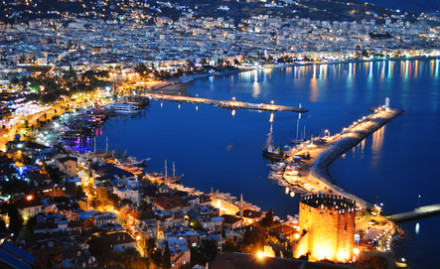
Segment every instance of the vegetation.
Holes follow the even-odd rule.
[[[102,237],[98,237],[92,236],[92,238],[88,241],[90,253],[97,258],[99,264],[107,267],[130,268],[149,268],[150,262],[147,258],[142,258],[137,251],[133,248],[129,248],[122,252],[117,252],[112,250],[110,243],[106,238]]]
[[[162,257],[162,261],[163,267],[165,269],[170,269],[171,267],[171,254],[169,246],[168,241],[166,241],[164,252]]]

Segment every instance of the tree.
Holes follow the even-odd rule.
[[[238,246],[234,241],[230,240],[226,240],[225,244],[223,245],[222,250],[224,252],[241,252],[239,247]]]
[[[97,195],[98,201],[98,205],[100,205],[104,207],[107,206],[111,206],[115,208],[119,208],[118,204],[120,201],[119,202],[119,197],[115,194],[104,188],[99,188]]]
[[[213,260],[213,259],[217,253],[218,252],[217,241],[213,240],[208,240],[204,239],[203,241],[202,239],[200,246],[200,250],[204,255],[206,259],[206,260],[210,261]]]
[[[3,233],[7,232],[6,224],[4,220],[2,219],[4,218],[0,218],[0,232],[5,232]]]
[[[169,246],[168,241],[166,241],[165,248],[162,259],[163,263],[163,268],[168,269],[172,268],[171,267],[171,254]]]
[[[157,248],[157,249],[153,251],[150,257],[153,262],[156,266],[160,266],[161,263],[163,259],[162,258],[162,250],[159,248]]]
[[[17,85],[19,82],[18,78],[15,76],[10,80],[11,85],[12,84]]]
[[[273,216],[273,211],[271,207],[268,212],[267,212],[265,216],[260,222],[261,226],[265,227],[266,228],[270,228],[274,225]]]
[[[263,249],[264,245],[265,245],[266,239],[265,235],[258,228],[251,226],[250,229],[246,230],[243,242],[243,252],[248,253],[255,253],[255,250],[262,249]]]
[[[8,215],[10,220],[9,222],[9,226],[10,232],[14,234],[14,238],[16,238],[18,236],[21,229],[23,225],[23,219],[21,215],[15,205],[10,204],[8,207]]]
[[[88,242],[89,246],[89,250],[91,254],[100,260],[105,262],[106,261],[111,257],[111,252],[110,242],[105,238],[101,238],[93,236],[92,237]]]

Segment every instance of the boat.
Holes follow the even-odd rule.
[[[150,99],[149,98],[139,97],[131,97],[133,98],[129,98],[128,101],[129,104],[134,105],[138,107],[143,107],[148,105],[150,101]]]
[[[174,183],[180,180],[184,175],[176,175],[175,170],[175,164],[173,161],[173,174],[172,176],[168,176],[167,169],[167,162],[165,159],[165,175],[157,173],[153,173],[147,174],[147,178],[152,181],[155,182],[164,183],[171,184],[169,183]]]
[[[304,143],[306,141],[303,139],[291,139],[291,143],[297,145]]]
[[[271,171],[269,174],[268,179],[271,180],[282,180],[283,178],[283,172],[281,171]]]
[[[281,161],[282,161],[287,158],[287,154],[283,151],[281,147],[280,148],[276,148],[272,145],[267,146],[269,147],[263,149],[262,151],[263,155],[264,156],[272,160]]]
[[[276,171],[280,171],[284,169],[285,167],[286,169],[286,163],[282,162],[278,162],[276,163],[267,165],[270,166],[272,170]]]
[[[278,180],[278,185],[281,187],[287,187],[289,184],[284,180]]]
[[[119,103],[116,103],[108,105],[109,110],[114,113],[121,114],[134,114],[139,112],[138,108],[136,106],[129,104]]]

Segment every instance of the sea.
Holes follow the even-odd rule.
[[[359,62],[317,64],[261,69],[232,74],[211,76],[194,80],[188,87],[188,92],[195,96],[227,100],[237,100],[258,103],[271,103],[308,108],[309,112],[300,115],[294,112],[265,112],[245,110],[230,110],[207,105],[153,101],[137,116],[110,118],[99,133],[96,147],[104,149],[107,138],[111,150],[126,151],[139,159],[150,158],[148,170],[160,172],[165,170],[165,159],[168,164],[168,173],[172,173],[173,161],[178,174],[185,174],[181,181],[184,185],[208,192],[217,190],[239,197],[243,193],[244,200],[259,206],[264,210],[273,209],[275,214],[283,219],[299,213],[299,195],[290,198],[278,184],[267,179],[270,162],[262,156],[262,149],[272,143],[276,146],[289,144],[292,139],[322,135],[327,131],[333,134],[370,112],[370,108],[384,104],[386,97],[390,98],[390,106],[403,109],[405,113],[392,121],[334,162],[330,167],[330,171],[337,185],[373,204],[383,204],[383,214],[394,214],[412,210],[418,206],[440,203],[440,75],[440,59],[410,59],[406,60],[382,60]],[[405,259],[412,268],[438,268],[440,264],[440,246],[439,239],[440,215],[402,224],[406,236],[395,250],[396,259]]]

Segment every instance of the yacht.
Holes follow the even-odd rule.
[[[135,106],[130,104],[118,103],[113,103],[115,104],[110,104],[108,107],[110,111],[119,114],[134,114],[139,112],[138,108]]]

